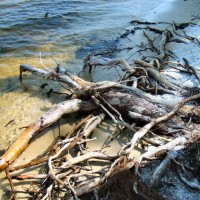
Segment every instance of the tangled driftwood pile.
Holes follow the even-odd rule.
[[[132,64],[121,58],[111,58],[102,55],[123,51],[117,48],[110,52],[103,52],[87,56],[84,61],[84,68],[89,68],[90,74],[95,66],[99,68],[103,66],[121,68],[120,79],[116,82],[107,80],[95,83],[84,80],[58,65],[56,71],[39,69],[25,64],[20,66],[20,81],[23,82],[23,73],[28,72],[45,79],[60,82],[65,86],[68,99],[53,106],[49,111],[27,127],[19,138],[0,159],[0,170],[5,169],[11,186],[14,199],[16,194],[13,183],[14,179],[26,180],[41,179],[41,186],[35,191],[26,191],[36,199],[81,198],[80,196],[92,191],[94,192],[94,198],[99,199],[98,188],[108,182],[110,177],[124,170],[134,169],[133,188],[132,192],[143,198],[149,194],[144,190],[139,190],[138,170],[146,161],[167,153],[167,155],[152,175],[151,184],[155,185],[159,182],[162,175],[169,166],[171,160],[176,160],[179,150],[199,139],[200,109],[199,103],[200,96],[198,88],[187,88],[175,83],[164,75],[165,70],[170,68],[184,74],[194,75],[200,82],[200,72],[192,66],[185,58],[181,61],[174,61],[175,55],[168,48],[169,43],[184,43],[186,39],[199,45],[199,39],[188,35],[183,31],[187,27],[196,25],[195,20],[191,23],[156,23],[133,21],[134,27],[120,36],[116,42],[125,39],[131,34],[132,38],[139,31],[144,34],[144,41],[137,46],[137,53],[141,55],[139,59],[135,59]],[[44,154],[24,165],[15,167],[9,166],[21,152],[25,150],[32,138],[37,134],[57,121],[64,115],[69,115],[76,112],[81,112],[81,119],[74,129],[63,138],[54,142]],[[87,151],[87,143],[94,139],[91,134],[95,129],[106,118],[111,118],[116,127],[116,131],[104,144],[101,149],[93,151]],[[113,148],[108,144],[119,134],[123,134],[125,130],[130,130],[132,138],[123,145],[119,151],[112,155],[106,153],[106,148]],[[22,174],[14,175],[10,173],[21,169],[40,164],[45,162],[47,163],[44,173],[36,175],[32,174]],[[138,157],[129,156],[141,141],[145,144],[145,151]],[[163,93],[180,97],[171,103],[162,98]],[[72,158],[68,159],[68,154],[76,151]],[[112,199],[107,188],[107,199]],[[163,25],[162,29],[155,28],[159,24]],[[147,56],[149,52],[154,56]],[[131,50],[130,46],[127,50]]]

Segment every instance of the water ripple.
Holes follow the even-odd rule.
[[[104,0],[43,0],[42,2],[39,0],[0,0],[0,7],[1,11],[0,20],[0,58],[7,56],[16,56],[18,51],[18,56],[25,55],[34,55],[38,49],[47,49],[53,52],[59,48],[63,50],[72,45],[78,46],[81,45],[91,45],[89,44],[94,41],[93,37],[97,41],[110,39],[118,34],[121,27],[131,20],[134,15],[145,10],[144,4],[146,0],[129,0],[125,1],[121,0],[112,0],[108,1]],[[153,0],[150,4],[154,5],[160,2]],[[46,47],[51,46],[51,49]]]

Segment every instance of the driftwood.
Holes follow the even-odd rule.
[[[172,63],[166,60],[167,56],[167,44],[173,36],[171,30],[159,31],[149,26],[147,30],[155,32],[160,35],[160,41],[158,47],[154,50],[158,57],[150,62],[146,60],[138,59],[134,61],[134,65],[121,58],[105,58],[93,55],[88,56],[84,61],[84,68],[90,67],[90,73],[93,68],[99,66],[120,67],[122,71],[120,80],[116,82],[105,80],[97,83],[86,81],[79,77],[58,66],[56,71],[52,70],[43,70],[27,65],[20,65],[20,80],[23,84],[23,73],[28,72],[47,80],[61,82],[66,85],[69,100],[61,102],[53,106],[49,111],[27,127],[22,133],[18,140],[0,157],[0,170],[7,170],[8,178],[12,187],[13,195],[16,196],[13,186],[12,180],[16,179],[20,180],[39,179],[45,180],[47,186],[44,186],[43,192],[39,192],[37,198],[44,199],[50,199],[60,197],[69,199],[74,197],[76,199],[88,192],[94,191],[97,199],[98,195],[97,189],[118,171],[123,162],[123,170],[135,169],[135,176],[137,176],[139,167],[143,165],[146,159],[151,159],[165,152],[169,152],[167,157],[164,160],[157,168],[152,177],[152,184],[156,185],[158,183],[169,164],[177,155],[177,150],[182,148],[191,143],[198,140],[200,136],[195,127],[199,127],[198,122],[200,110],[197,100],[200,99],[200,94],[193,94],[185,98],[182,94],[189,92],[187,89],[176,85],[165,77],[160,70],[160,66]],[[91,114],[86,117],[69,133],[65,137],[62,141],[51,146],[55,150],[53,154],[41,155],[41,157],[21,166],[13,167],[10,165],[28,145],[34,136],[57,121],[64,115],[83,111]],[[111,118],[116,127],[116,131],[119,135],[123,130],[129,130],[132,134],[132,138],[121,147],[115,154],[111,155],[106,152],[108,141],[98,150],[88,152],[85,147],[87,143],[97,138],[92,138],[92,133],[96,128],[107,117]],[[29,174],[10,175],[8,172],[14,172],[21,169],[40,164],[43,162],[47,162],[47,169],[46,173],[37,175]],[[132,157],[131,153],[142,139],[148,143],[146,151],[138,157]],[[157,95],[160,91],[181,96],[181,100],[175,100],[171,103]],[[199,76],[198,71],[185,62],[184,69],[194,74],[199,82]],[[68,155],[72,149],[77,151],[81,153],[76,153],[75,157],[68,159]],[[153,25],[156,23],[133,21],[131,22],[135,24],[143,24]],[[150,43],[151,48],[155,49],[155,44],[150,39],[145,31],[146,37]],[[159,142],[153,140],[154,137],[148,138],[148,133],[160,139]],[[137,193],[137,180],[135,178],[133,190]],[[91,163],[102,163],[101,167],[95,168]],[[189,103],[196,101],[196,105]],[[151,93],[148,91],[157,91]],[[193,122],[194,126],[190,126]]]
[[[3,169],[8,166],[8,164],[12,162],[28,145],[31,138],[38,132],[44,129],[49,126],[53,123],[57,121],[62,115],[67,114],[83,110],[91,110],[95,107],[94,104],[90,104],[89,102],[84,102],[80,100],[76,99],[73,100],[67,101],[66,102],[62,102],[52,107],[46,114],[42,116],[35,122],[27,127],[19,138],[0,159],[0,169]]]

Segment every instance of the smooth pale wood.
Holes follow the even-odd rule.
[[[74,100],[70,100],[59,103],[55,105],[46,113],[24,130],[20,136],[10,147],[6,152],[5,154],[0,157],[0,170],[4,169],[11,163],[25,150],[28,145],[30,141],[36,134],[52,124],[62,117],[63,115],[73,113],[78,111],[91,110],[95,108],[95,105],[88,101],[88,102],[77,99],[72,99]]]

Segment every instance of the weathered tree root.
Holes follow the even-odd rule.
[[[120,113],[121,112],[124,116],[124,108],[129,110],[130,116],[138,120],[138,119],[149,123],[137,132],[134,135],[131,141],[122,147],[118,154],[111,156],[97,152],[91,152],[74,158],[66,162],[65,162],[55,169],[54,162],[62,154],[73,147],[80,142],[84,142],[83,137],[88,137],[95,128],[102,120],[104,115],[97,120],[97,117],[89,118],[83,130],[78,137],[71,137],[73,133],[70,133],[66,140],[63,140],[63,145],[58,149],[57,153],[48,158],[49,175],[25,175],[13,176],[13,178],[22,179],[31,179],[35,178],[44,179],[44,178],[51,179],[55,181],[47,190],[52,192],[55,185],[55,183],[60,185],[65,188],[68,188],[76,198],[93,189],[103,183],[106,179],[112,175],[113,168],[120,160],[122,155],[128,155],[134,148],[137,142],[153,127],[164,121],[171,119],[179,110],[182,107],[188,102],[200,98],[200,95],[195,95],[189,98],[183,99],[172,111],[168,113],[168,109],[164,106],[159,105],[159,107],[151,103],[152,99],[151,96],[147,102],[144,98],[142,104],[140,98],[134,95],[135,91],[138,96],[139,92],[140,91],[134,90],[132,95],[124,93],[120,91],[112,93],[112,89],[110,92],[103,92],[101,96],[97,95],[96,91],[101,93],[101,89],[104,88],[116,87],[116,84],[119,88],[128,89],[128,86],[125,86],[110,82],[92,83],[88,82],[87,86],[80,78],[78,79],[74,75],[73,80],[78,80],[78,87],[77,87],[76,83],[71,83],[70,77],[66,74],[62,75],[62,80],[66,80],[65,84],[72,84],[72,88],[75,88],[75,93],[80,95],[79,88],[83,88],[84,92],[83,96],[88,96],[92,94],[96,97],[95,103],[88,101],[84,101],[77,99],[69,100],[56,105],[23,132],[22,137],[19,138],[1,158],[1,169],[3,169],[17,157],[27,146],[30,140],[34,135],[59,119],[63,115],[79,111],[96,109],[99,106],[111,116],[117,125],[124,125],[131,130],[132,130],[131,126],[124,122]],[[72,173],[70,168],[78,164],[94,158],[100,161],[103,159],[114,160],[113,164],[104,176],[100,178],[95,178],[87,184],[83,184],[75,188],[69,183],[71,182],[70,178],[67,181],[63,179],[66,175]],[[143,158],[151,158],[163,151],[172,150],[178,146],[184,145],[189,141],[184,137],[174,139],[174,140],[147,152],[127,163],[127,170],[135,166],[136,173],[137,172]],[[28,71],[40,76],[44,77],[45,71],[41,71],[29,66],[20,66],[23,72],[23,67]],[[155,171],[154,178],[155,182],[159,181],[158,173]],[[116,117],[113,116],[112,112],[118,115],[120,121],[118,121]],[[160,173],[166,166],[156,169]],[[68,177],[79,177],[80,175],[72,174]],[[50,197],[48,192],[43,198],[45,199]],[[61,76],[52,72],[49,78],[53,73],[56,78]],[[83,124],[82,122],[76,129],[80,128]],[[146,101],[146,109],[144,106],[144,101]],[[11,153],[15,151],[15,155]]]
[[[139,167],[144,164],[144,160],[153,159],[163,153],[169,153],[157,168],[153,174],[151,184],[155,185],[159,183],[162,175],[168,167],[171,160],[177,156],[177,150],[182,148],[200,138],[198,133],[199,125],[194,123],[191,118],[187,123],[182,120],[187,116],[198,117],[200,112],[200,107],[195,105],[184,105],[188,103],[196,101],[200,98],[200,94],[195,95],[181,100],[176,100],[170,104],[166,101],[157,95],[160,91],[181,96],[182,93],[187,92],[186,89],[176,85],[168,80],[162,73],[163,65],[173,63],[168,60],[168,54],[167,43],[176,39],[171,24],[171,29],[161,30],[151,27],[137,27],[133,30],[147,30],[143,33],[148,41],[148,45],[141,44],[138,53],[150,49],[158,56],[151,61],[144,59],[135,59],[134,63],[136,66],[129,64],[125,59],[117,58],[114,59],[89,56],[84,61],[85,67],[89,67],[91,72],[93,66],[98,66],[121,67],[123,73],[118,82],[107,81],[103,81],[95,83],[86,81],[68,72],[59,65],[56,72],[52,70],[43,70],[27,65],[20,65],[20,80],[22,83],[22,72],[29,72],[42,78],[54,81],[63,82],[72,94],[67,97],[72,99],[56,104],[45,114],[25,129],[19,138],[0,159],[0,170],[4,169],[15,160],[15,159],[28,145],[34,136],[58,120],[64,115],[80,111],[90,111],[92,114],[95,109],[95,115],[90,115],[80,122],[61,142],[56,142],[55,149],[52,154],[44,155],[24,165],[10,168],[10,171],[14,172],[20,169],[36,165],[45,161],[47,162],[47,168],[44,174],[23,174],[12,175],[8,177],[11,181],[15,179],[21,180],[38,179],[44,180],[44,191],[40,191],[37,197],[41,199],[52,199],[64,194],[63,198],[68,199],[73,198],[77,199],[82,195],[91,191],[95,191],[95,197],[98,198],[97,188],[119,171],[121,166],[125,170],[135,169],[133,184],[133,189],[137,194],[138,173]],[[119,150],[112,155],[106,154],[106,150],[110,141],[106,141],[101,148],[93,151],[88,151],[87,144],[97,138],[92,138],[92,133],[96,128],[107,116],[112,119],[118,133],[122,130],[129,130],[132,134],[130,140],[121,146]],[[144,153],[137,157],[130,156],[142,138],[147,144]],[[199,73],[187,61],[183,59],[185,63],[181,65],[181,69],[195,75],[196,78],[199,82]],[[157,43],[148,36],[148,30],[160,35]],[[193,182],[189,181],[182,176],[182,181],[189,186],[193,186],[199,189]],[[132,23],[140,25],[148,24],[154,26],[156,23],[134,21]],[[189,24],[174,24],[174,29],[181,29]],[[159,138],[163,138],[162,142],[154,141],[155,134],[159,134]],[[93,168],[100,163],[103,165],[98,168]],[[69,158],[71,151],[74,156]],[[154,96],[149,92],[154,91]],[[151,138],[147,137],[151,134]],[[14,194],[13,184],[12,189]]]
[[[121,153],[122,154],[128,154],[132,151],[136,144],[139,140],[140,139],[154,126],[160,123],[169,119],[174,115],[175,115],[180,108],[186,103],[189,101],[195,100],[200,98],[200,94],[196,95],[195,95],[189,98],[186,98],[179,103],[172,111],[167,114],[156,119],[154,119],[149,123],[142,128],[137,132],[134,135],[130,143],[131,144],[127,144],[127,146],[126,146]],[[124,150],[124,149],[128,147],[129,145],[130,147],[128,149]]]
[[[39,131],[44,130],[44,129],[52,124],[62,117],[63,115],[73,113],[79,111],[85,111],[94,109],[96,107],[93,103],[79,100],[78,99],[74,99],[74,100],[65,101],[53,106],[49,111],[37,120],[27,128],[26,128],[16,142],[8,149],[4,155],[0,157],[0,170],[2,170],[6,168],[9,164],[13,162],[18,155],[28,146],[30,139],[32,139]]]
[[[85,84],[84,80],[68,74],[69,73],[61,74],[54,72],[48,72],[36,69],[30,66],[22,65],[21,67],[21,71],[28,71],[43,78],[56,79],[65,83],[73,88],[75,96],[84,97],[91,97],[91,101],[85,101],[78,99],[69,100],[56,105],[34,123],[29,126],[22,134],[22,135],[0,159],[1,169],[4,169],[10,163],[27,147],[30,140],[33,136],[59,119],[63,115],[81,111],[87,111],[95,109],[100,106],[113,120],[118,125],[127,127],[128,129],[133,130],[133,127],[122,119],[122,115],[125,116],[125,113],[129,113],[132,118],[148,123],[145,126],[135,133],[131,141],[122,147],[118,154],[111,156],[109,156],[100,152],[90,152],[71,159],[57,166],[55,165],[62,155],[66,155],[64,152],[68,151],[81,142],[87,142],[82,138],[87,138],[96,127],[104,118],[104,114],[98,117],[93,117],[82,123],[76,128],[78,129],[85,125],[84,129],[75,137],[71,137],[73,132],[68,135],[59,148],[56,153],[48,158],[49,175],[25,175],[15,176],[12,178],[22,179],[45,178],[54,180],[53,184],[50,185],[45,196],[43,198],[45,199],[51,197],[50,193],[54,190],[55,184],[57,184],[71,191],[73,195],[77,198],[87,192],[89,192],[104,182],[107,178],[111,176],[116,164],[120,161],[122,156],[130,154],[142,137],[153,127],[172,118],[178,111],[184,113],[185,109],[179,109],[182,107],[188,102],[200,98],[200,95],[195,95],[189,98],[184,99],[169,113],[169,106],[163,103],[159,105],[158,102],[160,103],[154,96],[148,95],[139,89],[112,82],[108,82],[92,83],[88,82]],[[65,179],[67,173],[71,177],[80,177],[82,174],[72,174],[71,168],[74,166],[94,158],[100,161],[107,160],[113,161],[113,165],[107,166],[108,169],[103,176],[93,179],[87,183],[78,184],[75,188],[71,185],[71,178]],[[135,166],[136,173],[137,172],[143,158],[150,158],[164,151],[172,150],[178,146],[188,143],[187,139],[184,137],[177,138],[169,142],[143,154],[139,157],[128,161],[127,166],[127,170]],[[188,109],[195,111],[196,107],[192,106],[191,107],[185,106]],[[154,177],[155,183],[159,178],[155,171]],[[127,89],[133,93],[131,94],[126,94]],[[165,167],[160,167],[157,171],[161,171]],[[96,172],[92,169],[91,176]],[[130,66],[125,68],[130,72]],[[104,89],[110,89],[110,91],[104,91]],[[22,74],[20,74],[20,78],[22,81]]]

